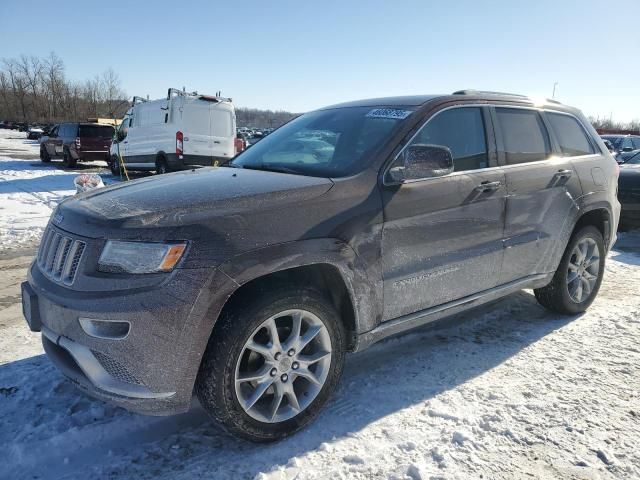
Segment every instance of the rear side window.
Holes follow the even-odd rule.
[[[193,107],[186,110],[184,118],[187,132],[196,135],[203,135],[207,136],[211,135],[210,130],[210,112],[208,105],[203,107]]]
[[[113,127],[109,126],[87,125],[81,125],[79,131],[79,137],[88,138],[109,138],[113,137]]]
[[[557,138],[563,156],[575,156],[586,155],[596,153],[583,128],[575,117],[568,115],[547,112],[546,116]]]
[[[212,136],[219,137],[228,137],[232,136],[232,117],[230,111],[225,110],[211,109],[211,126]]]
[[[444,146],[448,147],[451,151],[454,163],[454,171],[471,170],[488,167],[488,157],[484,122],[481,109],[477,107],[461,107],[441,112],[427,122],[413,139],[411,144],[426,144]]]
[[[517,164],[547,159],[551,153],[549,138],[539,113],[537,111],[513,108],[496,108],[497,121],[501,130],[503,139],[505,160],[507,164]]]

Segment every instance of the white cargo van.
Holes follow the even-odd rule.
[[[134,96],[132,106],[125,115],[110,149],[110,166],[114,175],[119,175],[122,167],[121,159],[128,170],[155,170],[160,173],[196,166],[209,166],[223,163],[235,156],[236,119],[234,107],[230,99],[217,96],[201,95],[196,92],[190,93],[170,88],[166,99],[150,101]]]

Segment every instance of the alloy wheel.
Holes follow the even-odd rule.
[[[595,240],[589,237],[585,237],[577,243],[573,250],[568,264],[567,283],[569,294],[572,300],[577,303],[581,303],[589,297],[595,286],[598,279],[600,267],[600,254],[598,246]]]
[[[277,423],[293,418],[308,407],[321,391],[329,373],[332,353],[329,331],[319,317],[308,311],[300,309],[291,309],[279,313],[264,321],[250,336],[243,347],[235,368],[235,390],[237,398],[243,410],[254,419],[266,423]]]

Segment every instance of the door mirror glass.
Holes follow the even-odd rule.
[[[119,143],[120,142],[125,139],[127,135],[127,131],[126,128],[120,128],[122,129],[118,129],[116,133],[116,139]]]
[[[427,178],[438,177],[450,174],[454,171],[453,159],[450,149],[446,147],[437,145],[417,144],[413,144],[406,149],[402,154],[403,160],[401,164],[394,167],[389,171],[392,179],[400,182],[410,180],[415,180]]]

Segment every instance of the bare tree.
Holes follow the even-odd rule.
[[[116,112],[121,111],[123,106],[127,105],[127,100],[125,92],[121,89],[119,77],[111,67],[103,72],[101,78],[102,102],[106,110],[106,116],[109,118],[113,118],[116,114]]]

